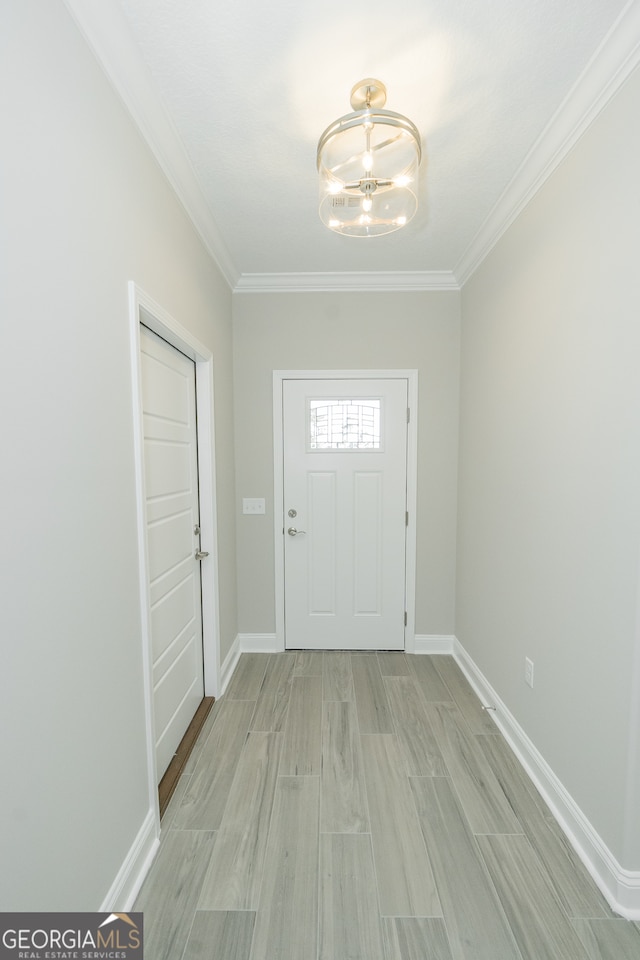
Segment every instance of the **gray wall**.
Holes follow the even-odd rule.
[[[637,160],[640,149],[640,76],[636,73],[617,95],[490,254],[463,291],[459,521],[456,632],[459,639],[621,864],[631,870],[640,868],[640,838],[638,776],[638,564],[640,539],[640,198]],[[535,661],[535,689],[524,684],[524,656]]]
[[[459,335],[459,293],[331,293],[243,294],[234,296],[234,339],[238,540],[239,633],[273,633],[275,629],[274,589],[272,372],[276,369],[419,369],[419,395],[417,581],[416,633],[449,636],[454,633]],[[266,517],[241,517],[241,497],[265,496],[268,508]]]
[[[231,377],[231,296],[160,171],[59,0],[22,0],[2,6],[0,33],[5,135],[0,156],[2,200],[0,389],[2,397],[2,665],[0,669],[1,790],[0,843],[0,902],[3,910],[93,910],[101,905],[148,812],[136,521],[127,283],[131,278],[214,352],[215,360],[223,657],[236,635],[233,428]]]

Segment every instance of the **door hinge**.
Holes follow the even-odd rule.
[[[404,625],[406,628],[408,621],[408,616],[406,610],[404,613]]]
[[[407,526],[408,528],[409,522],[409,513],[410,512],[406,511],[405,516],[405,526]]]
[[[407,423],[411,422],[410,421],[410,409],[411,408],[407,407]]]

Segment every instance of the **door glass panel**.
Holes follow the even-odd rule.
[[[307,448],[308,452],[319,451],[383,450],[382,421],[382,398],[327,398],[316,399],[311,398],[307,400]]]

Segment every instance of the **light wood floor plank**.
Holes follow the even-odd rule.
[[[520,960],[520,954],[471,832],[448,780],[441,778],[411,778],[411,785],[426,846],[429,851],[453,956],[457,960]]]
[[[443,916],[429,859],[418,820],[409,784],[395,736],[375,735],[361,738],[380,905],[382,916]]]
[[[294,672],[296,676],[322,676],[323,672],[323,661],[324,655],[323,651],[305,650],[297,652],[296,666]]]
[[[454,960],[449,943],[444,921],[438,918],[383,918],[383,932],[386,956],[386,960]]]
[[[399,747],[404,757],[407,775],[415,776],[448,776],[448,771],[426,713],[424,699],[414,678],[407,676],[385,677],[384,682],[395,726]]]
[[[182,960],[247,960],[251,947],[254,925],[255,913],[248,911],[220,912],[215,911],[197,911]]]
[[[637,960],[640,956],[640,930],[636,924],[618,918],[606,920],[574,920],[573,925],[586,949],[587,960]]]
[[[477,834],[497,834],[522,833],[522,828],[483,753],[461,717],[458,707],[448,703],[425,703],[425,709],[455,788],[473,832]]]
[[[452,657],[442,656],[435,658],[435,666],[441,678],[451,694],[472,733],[479,734],[496,732],[496,727],[488,712],[482,709],[482,704],[468,681]]]
[[[174,960],[182,955],[195,912],[199,895],[214,844],[216,834],[209,832],[171,830],[165,839],[155,860],[152,871],[146,879],[138,896],[134,910],[144,912],[144,941],[145,955],[158,960]]]
[[[385,689],[376,656],[354,655],[352,659],[352,669],[359,724],[361,734],[394,734],[394,727]]]
[[[411,672],[409,666],[407,658],[403,652],[379,652],[377,655],[378,664],[383,677],[399,676],[409,676]]]
[[[323,705],[321,797],[321,831],[329,833],[358,833],[370,830],[356,709],[354,702],[342,701],[325,701]]]
[[[262,892],[256,921],[251,960],[297,960],[316,957],[318,929],[319,843],[319,779],[315,777],[278,777],[271,827],[264,865]]]
[[[287,721],[284,732],[284,738],[280,768],[280,776],[307,776],[320,775],[321,769],[322,680],[322,676],[294,676],[292,682]]]
[[[523,836],[481,836],[476,838],[524,960],[585,960],[585,952],[578,936],[555,894],[548,877],[527,838]]]
[[[232,699],[257,700],[264,676],[269,658],[269,654],[253,653],[242,653],[235,670],[224,695],[225,699]]]
[[[478,741],[517,817],[536,852],[545,866],[561,902],[570,917],[579,918],[612,918],[613,914],[601,893],[571,846],[540,795],[502,736],[498,734],[491,736],[480,736]]]
[[[436,668],[435,663],[436,657],[425,655],[407,657],[411,671],[419,683],[424,696],[429,701],[440,702],[453,700],[452,694],[445,685]]]
[[[250,729],[258,731],[271,731],[278,732],[284,730],[291,687],[291,683],[296,661],[296,654],[283,653],[269,656],[264,678],[258,695],[254,714],[251,720]]]
[[[354,700],[353,679],[351,664],[351,656],[348,652],[338,651],[325,652],[323,664],[323,700],[350,701]]]
[[[319,960],[385,960],[380,917],[374,875],[374,867],[369,834],[354,835],[323,834],[321,838],[321,898]],[[299,956],[314,957],[313,953]]]
[[[279,765],[282,733],[250,732],[238,765],[200,898],[199,910],[256,910],[259,902],[264,856],[271,817],[277,770]]]
[[[181,829],[216,830],[220,827],[230,790],[245,742],[254,707],[251,701],[237,700],[225,700],[217,714],[216,721],[200,753],[199,759],[174,818],[174,827]]]

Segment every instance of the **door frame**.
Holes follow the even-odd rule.
[[[418,401],[418,369],[368,370],[277,370],[273,372],[273,439],[274,461],[274,511],[275,581],[275,619],[276,623],[275,650],[285,651],[285,581],[284,550],[284,482],[283,409],[283,380],[406,379],[408,388],[408,405],[411,412],[407,432],[407,507],[409,518],[406,534],[405,603],[407,622],[405,629],[405,652],[413,653],[415,649],[415,606],[416,560]]]
[[[151,628],[151,613],[148,572],[149,566],[146,532],[145,488],[140,341],[140,328],[143,324],[195,362],[199,494],[200,506],[201,548],[209,551],[209,559],[201,565],[204,696],[218,696],[220,692],[220,665],[219,608],[215,465],[213,353],[131,280],[128,285],[134,452],[135,470],[139,581],[147,754],[147,765],[150,805],[155,814],[157,831],[160,825],[154,727]]]

